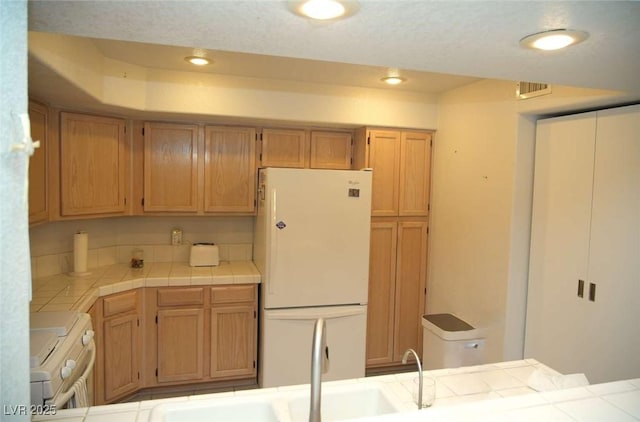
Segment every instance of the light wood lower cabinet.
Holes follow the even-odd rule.
[[[147,320],[153,320],[155,326],[147,330],[145,343],[149,348],[145,365],[147,386],[171,385],[198,382],[252,378],[256,376],[257,330],[256,316],[257,304],[257,285],[225,285],[212,287],[172,287],[147,289],[145,302],[146,308],[145,313]]]
[[[251,285],[244,286],[217,286],[211,288],[211,333],[210,376],[215,379],[226,378],[244,378],[256,376],[257,345],[257,289]]]
[[[371,367],[392,365],[400,363],[404,352],[408,348],[413,348],[420,356],[422,348],[422,335],[421,318],[424,312],[424,306],[426,281],[427,233],[427,221],[423,219],[379,219],[372,220],[370,251],[370,271],[367,329],[367,366]]]
[[[140,387],[140,364],[142,356],[142,348],[140,330],[141,302],[141,294],[138,289],[99,298],[93,308],[92,314],[97,354],[94,369],[94,399],[96,405],[109,403],[134,392]]]
[[[142,388],[219,381],[252,379],[256,377],[257,341],[257,284],[190,287],[174,287],[144,288],[106,296],[98,299],[90,311],[94,324],[97,353],[94,371],[94,396],[96,405],[111,403],[130,395]]]
[[[204,309],[193,308],[159,309],[157,327],[158,345],[157,382],[162,383],[195,380],[201,380],[204,375],[203,367],[204,324]]]

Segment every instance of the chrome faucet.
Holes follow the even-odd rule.
[[[319,318],[315,323],[313,337],[311,363],[310,407],[309,422],[321,422],[321,389],[322,373],[327,371],[329,362],[328,349],[326,345],[326,325],[323,318]]]
[[[413,349],[409,348],[405,352],[402,359],[402,364],[407,364],[407,360],[410,354],[414,354],[418,368],[419,379],[418,396],[417,404],[419,409],[422,409],[423,375],[421,363],[418,354]]]

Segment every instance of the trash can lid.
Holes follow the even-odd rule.
[[[441,314],[434,314],[424,315],[422,319],[422,326],[445,340],[468,340],[478,338],[483,338],[485,333],[484,330],[475,328],[466,322],[452,314],[446,313]]]

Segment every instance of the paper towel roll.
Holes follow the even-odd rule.
[[[73,252],[74,256],[74,275],[82,275],[87,274],[88,246],[88,232],[80,231],[74,234],[74,248]]]

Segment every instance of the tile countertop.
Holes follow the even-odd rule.
[[[412,397],[413,382],[416,372],[323,383],[323,389],[355,383],[382,383],[403,412],[359,420],[393,421],[496,420],[521,420],[599,421],[603,420],[640,421],[640,379],[544,392],[537,392],[528,386],[529,376],[538,369],[552,375],[559,373],[532,359],[452,369],[425,371],[423,376],[435,378],[436,382],[436,401],[429,409],[417,410]],[[259,395],[285,395],[310,389],[308,384],[304,385],[191,396],[58,411],[55,416],[34,416],[33,421],[99,422],[114,420],[121,422],[148,422],[150,410],[159,404],[211,400],[239,397],[255,398]]]
[[[186,262],[162,263],[146,263],[143,269],[133,269],[127,264],[117,264],[91,269],[87,276],[75,277],[68,274],[62,274],[34,279],[32,283],[33,297],[30,306],[31,312],[46,311],[78,310],[86,313],[98,297],[142,287],[231,284],[247,284],[260,283],[260,274],[252,261],[221,261],[219,266],[211,267],[190,267]]]

